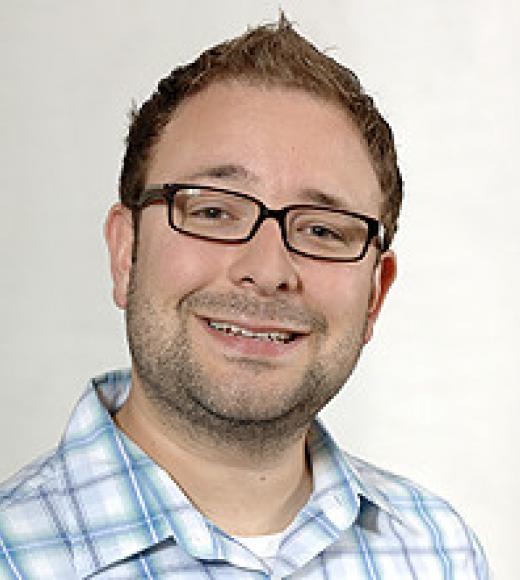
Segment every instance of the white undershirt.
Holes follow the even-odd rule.
[[[251,536],[247,537],[235,536],[235,539],[245,546],[259,558],[265,560],[269,560],[275,558],[284,532],[279,532],[279,533],[257,536]]]

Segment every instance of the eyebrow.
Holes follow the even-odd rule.
[[[344,209],[348,210],[351,209],[349,204],[342,197],[314,188],[305,188],[300,192],[299,197],[303,200],[337,209]]]
[[[184,179],[188,180],[208,178],[217,179],[225,179],[238,180],[250,182],[258,182],[260,178],[242,165],[227,163],[206,167],[188,175]]]

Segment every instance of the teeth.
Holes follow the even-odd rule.
[[[280,332],[253,332],[244,328],[232,324],[213,321],[209,321],[208,323],[210,327],[223,332],[237,336],[243,336],[260,340],[269,340],[275,342],[282,342],[286,343],[293,339],[294,335],[290,333]]]

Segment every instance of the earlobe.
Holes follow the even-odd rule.
[[[375,268],[374,268],[371,293],[368,307],[367,324],[364,339],[365,345],[372,338],[374,325],[390,287],[395,279],[396,275],[396,260],[395,255],[392,251],[388,251],[381,255],[379,262]]]
[[[128,287],[132,262],[133,236],[133,228],[131,211],[118,202],[109,211],[104,228],[105,239],[109,253],[111,273],[113,282],[113,299],[117,306],[122,309],[126,309]]]

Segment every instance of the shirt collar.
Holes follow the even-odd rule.
[[[171,538],[196,558],[214,558],[220,551],[211,532],[209,523],[193,506],[172,479],[116,427],[111,416],[124,404],[130,389],[130,372],[116,371],[92,379],[72,414],[58,449],[69,508],[74,515],[69,523],[70,546],[77,573],[83,578]]]
[[[313,423],[308,435],[307,444],[313,471],[313,494],[311,500],[319,504],[325,503],[329,505],[333,503],[340,504],[347,507],[346,518],[353,518],[346,525],[350,525],[359,514],[360,501],[367,501],[407,526],[404,516],[396,509],[373,483],[356,469],[353,459],[339,447],[318,417]]]
[[[136,445],[117,429],[111,417],[124,404],[130,390],[130,371],[115,371],[92,379],[73,412],[59,447],[68,499],[76,516],[70,524],[72,556],[79,575],[85,577],[171,538],[194,557],[202,559],[224,559],[227,535],[216,532],[215,527],[199,513],[175,482]],[[313,495],[293,524],[311,519],[318,513],[329,519],[338,530],[346,530],[359,516],[361,501],[369,501],[392,516],[402,519],[397,511],[375,487],[361,477],[346,455],[341,451],[320,421],[316,420],[309,431],[308,450],[313,472]]]

